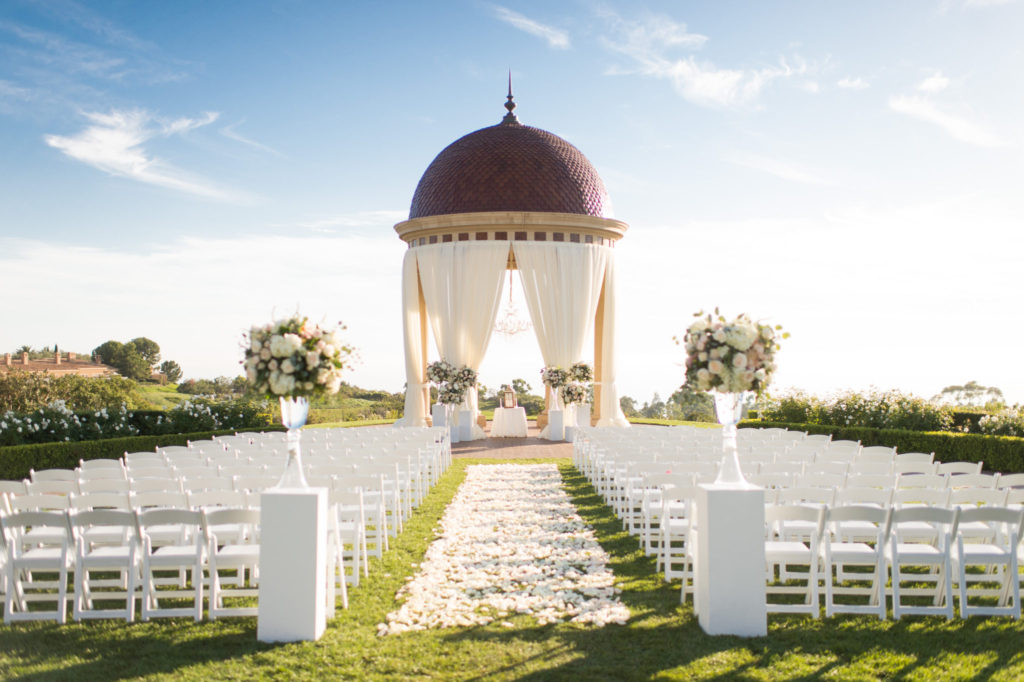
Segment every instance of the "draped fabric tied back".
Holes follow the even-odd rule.
[[[568,369],[574,363],[582,360],[586,338],[593,325],[611,253],[608,247],[595,245],[513,242],[513,250],[523,284],[527,305],[546,367],[557,366]],[[565,415],[565,426],[575,426],[575,410],[568,410]],[[539,437],[544,438],[548,436],[546,427]]]
[[[419,275],[431,328],[441,358],[457,367],[467,366],[478,371],[488,346],[498,313],[509,250],[509,242],[490,242],[476,243],[450,243],[418,247],[411,250],[416,253]],[[486,433],[475,423],[479,412],[477,390],[471,389],[462,408],[472,411],[473,439],[486,438]]]

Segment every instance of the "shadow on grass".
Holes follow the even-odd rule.
[[[4,628],[1,639],[5,657],[16,660],[21,671],[16,677],[23,680],[75,679],[124,679],[150,675],[171,674],[185,667],[226,660],[272,649],[276,646],[256,642],[256,622],[251,619],[196,623],[189,623],[176,618],[162,622],[138,623],[129,626],[119,621],[99,621],[61,626],[48,623],[21,624]],[[50,668],[33,673],[32,669],[38,667],[46,668],[57,652],[65,653],[71,651],[76,652],[70,661],[59,669]],[[10,672],[0,668],[0,675],[9,679]],[[119,640],[116,648],[109,645],[115,636]]]
[[[668,585],[656,571],[653,557],[647,557],[586,480],[570,464],[561,465],[565,487],[583,518],[593,527],[603,548],[609,553],[623,602],[632,612],[628,625],[597,628],[567,624],[531,627],[526,618],[515,618],[516,628],[504,631],[489,627],[451,632],[447,639],[453,642],[487,642],[515,649],[530,643],[545,642],[542,650],[515,662],[495,666],[475,679],[506,678],[529,680],[738,679],[816,680],[828,675],[854,679],[980,679],[998,674],[1020,678],[1024,662],[1020,644],[1024,629],[1019,622],[1002,619],[974,619],[949,622],[939,618],[914,617],[897,622],[860,616],[841,616],[816,621],[805,616],[770,615],[768,636],[759,639],[706,635],[698,625],[690,604],[680,605],[678,584]]]

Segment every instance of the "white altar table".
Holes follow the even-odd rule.
[[[505,437],[527,437],[527,421],[524,407],[504,408],[495,408],[494,416],[490,433],[490,437],[502,438]]]

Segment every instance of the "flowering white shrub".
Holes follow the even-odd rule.
[[[378,633],[384,635],[424,629],[483,625],[513,614],[529,614],[542,624],[568,620],[600,626],[626,623],[630,612],[619,600],[607,556],[561,486],[561,477],[555,464],[467,466],[467,477],[441,519],[438,538],[430,545],[420,569],[397,594],[403,605],[378,626]]]
[[[761,393],[768,385],[776,368],[774,357],[779,347],[776,338],[776,331],[782,329],[752,321],[743,313],[730,322],[721,316],[714,318],[710,315],[702,317],[703,313],[696,313],[697,319],[689,328],[684,337],[684,343],[687,354],[686,365],[686,384],[700,391],[716,391],[730,393],[753,391]]]
[[[1014,406],[996,414],[983,416],[979,421],[979,429],[983,434],[1005,436],[1024,437],[1024,409],[1020,406]]]
[[[340,334],[344,327],[328,330],[311,323],[304,317],[294,316],[268,325],[252,327],[248,335],[244,364],[247,380],[256,392],[270,398],[308,396],[338,393],[346,361],[353,349],[343,343]]]

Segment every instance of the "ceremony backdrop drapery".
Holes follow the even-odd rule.
[[[424,393],[426,382],[421,334],[420,300],[417,257],[414,249],[406,250],[403,265],[403,286],[402,291],[404,346],[407,383],[404,416],[395,424],[401,426],[419,427],[427,425],[426,417],[429,406],[425,404]]]
[[[478,370],[487,348],[497,316],[508,259],[509,241],[475,243],[451,243],[423,246],[410,250],[416,253],[420,281],[435,342],[442,359],[458,367],[465,366]],[[471,390],[464,408],[473,411],[473,439],[486,437],[485,432],[474,423],[479,412],[477,391]]]
[[[609,247],[591,244],[567,244],[524,242],[513,242],[513,251],[522,280],[528,308],[546,366],[558,366],[568,369],[573,363],[582,360],[587,333],[592,327],[611,254]],[[574,410],[567,410],[565,426],[574,426]],[[539,436],[544,439],[548,432],[546,427]]]
[[[604,274],[603,329],[601,355],[601,376],[594,379],[601,382],[600,401],[600,418],[596,426],[630,427],[629,423],[621,409],[616,383],[615,313],[617,296],[614,258],[608,258]]]

